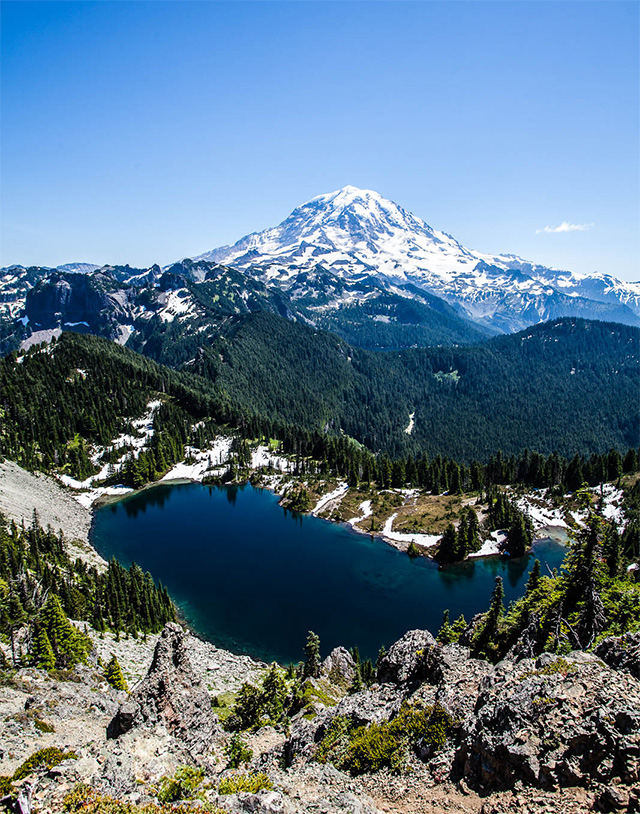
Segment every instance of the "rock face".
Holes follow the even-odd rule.
[[[517,781],[530,785],[551,788],[573,785],[583,786],[591,782],[635,784],[640,778],[640,684],[629,675],[612,671],[593,656],[578,652],[563,658],[545,654],[536,660],[506,661],[495,666],[482,682],[474,713],[464,721],[455,760],[455,770],[468,780],[487,790],[512,788]]]
[[[350,653],[343,647],[336,647],[323,662],[321,668],[322,674],[328,678],[331,682],[339,685],[350,686],[355,677],[356,671],[356,665]]]
[[[200,679],[194,674],[188,655],[185,641],[186,635],[178,624],[169,623],[164,628],[156,646],[152,663],[146,676],[121,706],[108,727],[108,737],[116,738],[134,728],[147,724],[164,724],[171,735],[182,741],[193,754],[205,752],[220,729],[216,716],[212,710],[210,697]]]
[[[408,632],[392,646],[379,665],[377,676],[379,682],[405,685],[420,680],[423,658],[426,650],[436,646],[436,640],[427,630],[413,630]]]
[[[595,654],[613,669],[626,672],[640,679],[640,633],[628,633],[619,637],[609,637],[603,640],[595,649]]]

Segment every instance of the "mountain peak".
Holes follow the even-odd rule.
[[[373,190],[363,189],[350,185],[346,185],[340,189],[314,197],[309,203],[316,201],[336,202],[345,203],[360,199],[382,199],[381,195]]]

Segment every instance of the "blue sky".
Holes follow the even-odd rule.
[[[294,207],[316,195],[351,184],[380,192],[472,248],[489,252],[513,252],[539,262],[583,272],[606,271],[624,279],[639,279],[639,5],[634,2],[158,2],[124,2],[2,2],[2,237],[0,262],[53,265],[74,260],[149,265],[198,254],[281,221]]]

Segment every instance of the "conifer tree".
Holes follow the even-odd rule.
[[[114,689],[128,691],[128,687],[117,658],[115,654],[113,654],[105,669],[104,676],[106,680]]]
[[[449,610],[445,609],[441,626],[436,638],[438,642],[442,643],[444,645],[449,644],[452,640]]]
[[[536,559],[530,573],[527,581],[525,595],[529,596],[539,587],[541,580],[541,567],[540,560]]]
[[[318,677],[320,673],[320,641],[318,635],[309,630],[307,641],[305,645],[304,650],[306,657],[304,667],[304,677]]]
[[[507,541],[509,548],[509,553],[511,557],[522,557],[531,543],[531,536],[527,529],[524,516],[520,513],[514,520],[507,533]]]
[[[56,666],[63,668],[70,668],[79,662],[85,661],[89,647],[89,640],[72,625],[63,610],[59,598],[54,594],[50,594],[40,613],[39,620],[48,637],[56,659]]]
[[[458,554],[457,537],[456,529],[453,524],[449,523],[435,553],[435,559],[442,564],[453,562],[457,559]]]
[[[37,625],[34,637],[31,652],[34,665],[39,669],[49,672],[55,668],[56,664],[55,656],[48,636],[46,630],[43,625]]]

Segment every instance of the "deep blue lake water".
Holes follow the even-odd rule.
[[[379,540],[315,517],[285,512],[272,492],[251,487],[210,487],[194,484],[160,485],[96,510],[91,541],[105,558],[114,556],[127,565],[134,561],[166,585],[189,624],[203,637],[228,649],[283,663],[302,660],[307,631],[313,630],[320,636],[323,656],[336,645],[358,646],[363,657],[375,658],[382,643],[388,647],[409,629],[426,628],[436,634],[446,607],[453,618],[464,612],[466,619],[487,608],[496,575],[503,576],[506,601],[522,594],[534,555],[511,561],[495,557],[472,560],[440,570],[430,559],[412,559]],[[561,565],[565,549],[547,539],[535,542],[535,556],[552,568]]]

